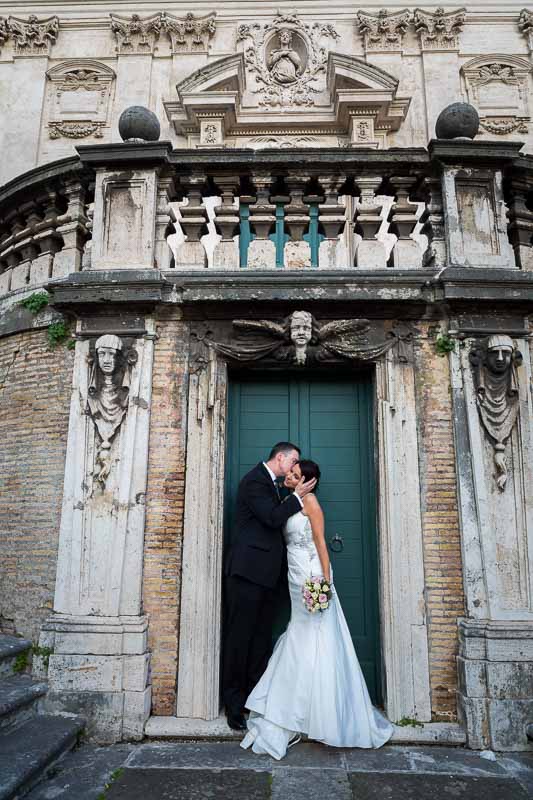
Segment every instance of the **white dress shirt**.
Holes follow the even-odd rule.
[[[277,482],[277,478],[276,476],[268,466],[266,462],[262,462],[264,467],[265,467],[275,485]],[[303,508],[303,502],[301,498],[295,493],[294,492],[295,495],[298,499],[302,508]]]

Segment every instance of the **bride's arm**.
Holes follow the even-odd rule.
[[[330,568],[330,560],[325,539],[324,524],[324,516],[318,500],[314,494],[308,494],[303,500],[305,512],[310,520],[312,530],[313,538],[317,551],[322,569],[323,576],[329,583],[331,579]]]

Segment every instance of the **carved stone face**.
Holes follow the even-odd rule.
[[[489,369],[494,373],[500,374],[505,373],[511,364],[512,354],[512,348],[507,346],[494,346],[488,350],[486,362]]]
[[[290,47],[292,43],[293,36],[291,30],[285,29],[280,32],[279,37],[280,44],[285,47]]]
[[[112,375],[115,371],[117,364],[117,350],[110,347],[101,347],[97,349],[98,366],[105,375]]]
[[[290,331],[290,337],[292,342],[298,347],[303,347],[310,343],[312,336],[312,324],[311,315],[305,312],[296,312],[291,316]]]

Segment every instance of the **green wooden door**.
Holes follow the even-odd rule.
[[[378,594],[377,544],[373,447],[372,385],[369,379],[324,381],[294,378],[282,380],[236,380],[230,383],[226,491],[226,528],[230,531],[238,482],[256,463],[267,458],[271,445],[281,440],[289,440],[301,446],[302,456],[319,462],[322,474],[318,496],[325,514],[326,532],[336,586],[371,696],[376,704],[381,701]],[[287,619],[282,616],[277,627],[284,627]]]

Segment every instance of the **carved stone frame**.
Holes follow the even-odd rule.
[[[393,350],[375,362],[375,398],[378,464],[378,497],[382,647],[385,675],[385,712],[393,722],[405,717],[431,721],[428,645],[424,597],[424,577],[414,374],[413,363],[399,363]],[[177,701],[178,729],[192,733],[211,730],[220,713],[219,676],[221,637],[221,601],[223,529],[223,488],[228,370],[224,359],[211,350],[208,363],[202,371],[190,377],[188,403],[187,458]]]

